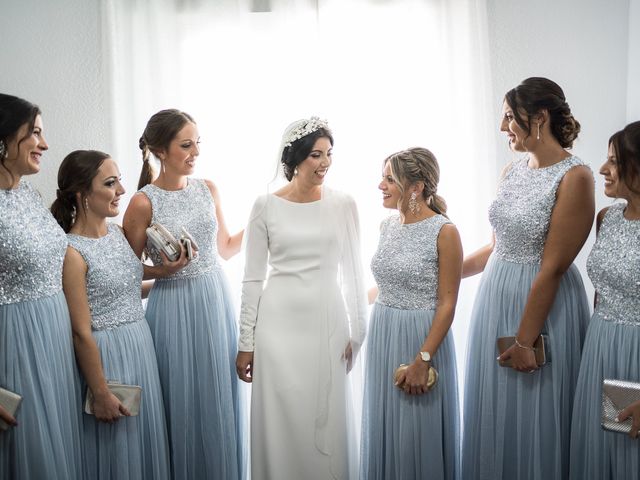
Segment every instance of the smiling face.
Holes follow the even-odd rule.
[[[120,197],[126,192],[121,183],[121,178],[119,170],[115,161],[106,157],[92,181],[91,192],[86,197],[90,211],[100,218],[113,217],[119,215],[119,205]]]
[[[330,140],[325,137],[320,137],[315,142],[310,153],[297,167],[297,180],[314,185],[322,185],[322,184],[332,162],[332,146]]]
[[[518,152],[524,152],[529,151],[526,144],[531,142],[529,133],[520,126],[516,121],[513,111],[506,101],[504,100],[502,110],[502,118],[500,126],[500,131],[505,132],[507,135],[509,141],[509,145],[512,150]]]
[[[28,123],[23,124],[17,132],[16,135],[7,142],[7,155],[4,163],[7,168],[15,175],[21,176],[34,174],[40,172],[40,162],[42,154],[48,149],[48,145],[44,137],[42,119],[40,115],[36,115],[32,129]]]
[[[400,204],[401,204],[403,195],[398,185],[395,181],[392,175],[390,162],[386,162],[383,170],[382,179],[378,187],[382,191],[383,199],[383,207],[391,209],[398,209]]]
[[[200,138],[196,124],[188,121],[183,128],[178,132],[169,145],[167,149],[159,154],[160,159],[164,162],[164,169],[180,175],[189,175],[193,174],[196,160],[200,152],[199,148]]]

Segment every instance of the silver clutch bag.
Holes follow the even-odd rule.
[[[124,407],[128,409],[132,416],[137,416],[139,413],[142,389],[140,386],[123,384],[109,381],[107,385],[112,394],[118,398]],[[86,400],[85,399],[84,409],[85,413],[93,415],[93,395],[90,389],[87,389]]]
[[[17,411],[19,407],[22,400],[22,397],[18,394],[0,387],[0,405],[11,415],[15,417]],[[6,422],[0,419],[0,430],[6,430],[10,427]]]
[[[613,379],[604,379],[602,389],[602,397],[601,424],[604,429],[621,433],[629,433],[632,426],[632,418],[617,423],[615,420],[621,411],[631,404],[640,400],[640,383],[626,381]]]
[[[170,261],[176,261],[180,256],[181,252],[181,248],[180,244],[164,226],[158,223],[154,223],[147,228],[146,231],[147,236],[152,245],[159,251],[164,252],[167,257]]]

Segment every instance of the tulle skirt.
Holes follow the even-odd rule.
[[[515,335],[534,279],[539,270],[539,265],[509,263],[492,255],[487,265],[478,290],[470,324],[464,397],[462,475],[466,479],[497,479],[542,480],[567,479],[569,471],[569,446],[572,408],[579,367],[582,343],[590,315],[584,287],[578,269],[573,264],[562,278],[551,310],[542,329],[549,339],[548,347],[551,362],[530,375],[497,365],[496,337]]]
[[[0,306],[0,386],[17,393],[24,397],[16,418],[19,425],[0,433],[0,479],[54,479],[65,480],[82,478],[82,450],[80,438],[81,406],[79,379],[74,358],[70,319],[64,295],[60,293],[45,298]]]
[[[362,431],[362,459],[361,478],[371,480],[460,479],[459,454],[459,412],[455,352],[453,340],[450,333],[446,336],[432,362],[433,366],[439,373],[438,382],[434,389],[420,396],[410,396],[393,385],[393,373],[401,363],[410,364],[419,351],[430,328],[435,312],[431,310],[401,310],[376,303],[372,311],[368,341]]]
[[[219,271],[192,277],[156,281],[148,300],[146,316],[154,339],[167,419],[173,479],[199,479],[210,478],[232,480],[244,478],[246,468],[246,420],[242,407],[244,403],[235,368],[237,349],[237,326],[229,290],[223,272]]]
[[[571,442],[571,479],[596,479],[601,480],[616,479],[636,479],[640,477],[640,440],[632,439],[625,434],[606,431],[601,428],[601,403],[602,383],[604,379],[616,379],[640,382],[640,326],[623,325],[605,321],[596,313],[591,321],[585,342],[575,398]]]
[[[105,378],[120,383],[142,386],[142,392],[139,416],[123,417],[113,424],[98,422],[93,415],[83,414],[86,473],[86,479],[116,479],[120,480],[155,479],[168,479],[170,475],[169,453],[164,410],[153,341],[146,321],[142,320],[112,329],[92,332],[100,351]]]

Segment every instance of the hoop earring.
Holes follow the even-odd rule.
[[[419,213],[420,211],[420,207],[416,200],[417,196],[416,192],[413,192],[410,197],[410,199],[408,203],[408,207],[412,214],[415,215]]]
[[[537,126],[537,140],[540,140],[540,124],[538,121]]]

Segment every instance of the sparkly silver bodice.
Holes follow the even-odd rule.
[[[118,226],[114,224],[108,224],[108,234],[100,238],[91,238],[68,233],[69,245],[81,254],[88,267],[86,278],[88,299],[92,318],[92,330],[106,330],[144,319],[144,312],[141,297],[141,286],[143,271],[142,265],[135,255]]]
[[[528,168],[528,158],[515,161],[499,185],[497,196],[489,210],[489,218],[495,233],[496,241],[494,253],[500,259],[515,263],[530,264],[540,264],[550,222],[552,211],[555,205],[558,185],[568,170],[576,166],[585,164],[578,158],[573,156],[548,167],[535,169]]]
[[[371,268],[378,286],[379,293],[376,302],[388,306],[400,309],[435,309],[437,302],[438,279],[439,271],[438,264],[437,241],[440,229],[450,221],[440,214],[412,224],[401,224],[398,215],[393,215],[382,223],[378,248],[372,259]]]
[[[169,191],[161,189],[151,184],[147,185],[140,190],[148,197],[152,205],[152,222],[162,224],[177,240],[181,235],[181,227],[185,228],[195,240],[199,248],[197,257],[184,268],[168,278],[175,278],[198,275],[213,271],[221,267],[218,259],[217,240],[218,227],[213,199],[209,190],[204,180],[189,178],[187,187],[177,191]],[[159,252],[147,241],[147,250],[155,265],[162,264]]]
[[[0,305],[9,304],[51,296],[62,290],[62,267],[67,245],[67,240],[64,232],[44,205],[38,192],[26,180],[21,180],[17,188],[12,190],[0,190]]]
[[[596,311],[605,320],[617,323],[640,326],[640,220],[632,221],[624,218],[623,213],[626,204],[615,204],[608,208],[599,230],[596,242],[587,260],[587,271],[597,293],[597,300]]]

